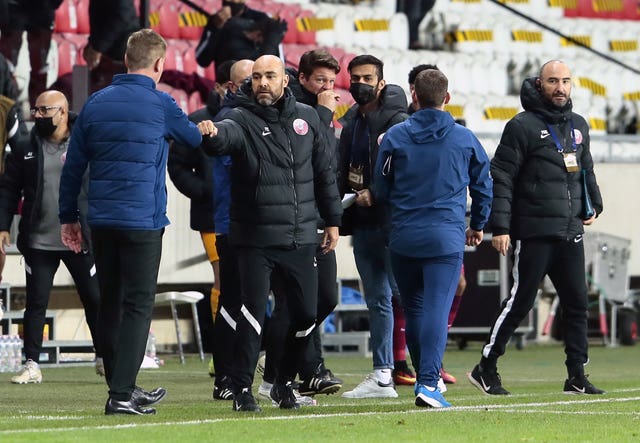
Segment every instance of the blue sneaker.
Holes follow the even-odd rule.
[[[421,407],[444,408],[450,407],[452,406],[443,396],[437,389],[431,390],[427,386],[423,385],[418,385],[416,388],[416,394],[415,405]]]

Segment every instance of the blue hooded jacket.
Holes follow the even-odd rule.
[[[399,254],[411,257],[432,257],[452,254],[464,251],[466,223],[467,188],[472,199],[470,227],[475,230],[482,230],[488,221],[492,198],[492,182],[489,172],[489,159],[483,147],[471,131],[455,122],[449,113],[435,109],[422,109],[413,114],[409,119],[390,128],[383,139],[374,172],[374,178],[378,191],[378,198],[387,199],[391,206],[391,222],[390,249]]]
[[[203,140],[198,129],[169,95],[156,89],[153,79],[141,74],[120,74],[115,76],[111,85],[93,94],[84,106],[74,126],[61,178],[59,207],[61,224],[78,221],[77,198],[83,174],[89,164],[89,200],[88,223],[92,227],[133,230],[156,230],[170,224],[166,214],[167,193],[166,188],[166,168],[168,152],[168,138],[194,148]]]

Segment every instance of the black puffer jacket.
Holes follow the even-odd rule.
[[[300,245],[317,243],[316,205],[328,226],[339,226],[342,213],[334,172],[322,137],[318,115],[313,108],[297,102],[289,89],[285,89],[285,96],[274,106],[264,106],[257,104],[251,91],[251,84],[247,81],[237,93],[238,107],[231,111],[224,120],[216,124],[219,134],[215,137],[204,137],[203,147],[209,155],[232,155],[231,180],[230,241],[236,245],[256,247],[293,247]]]
[[[35,128],[32,128],[31,133],[20,138],[7,156],[5,166],[5,173],[0,176],[0,231],[9,231],[21,197],[24,198],[17,242],[18,249],[23,252],[28,245],[32,226],[41,216],[41,208],[43,196],[44,176],[44,166],[42,140],[36,133]],[[80,220],[85,241],[89,242],[91,238],[86,220],[87,209],[86,188],[87,181],[85,176],[83,191],[79,198],[78,206],[80,211]],[[72,126],[77,116],[75,113],[69,112],[69,125]]]
[[[400,86],[387,84],[381,92],[380,99],[380,106],[365,117],[369,127],[369,140],[370,144],[369,155],[369,171],[373,171],[377,158],[382,136],[390,127],[407,119],[407,99],[404,91]],[[369,188],[374,198],[374,205],[366,208],[353,205],[344,212],[343,223],[340,231],[341,235],[350,235],[354,226],[388,227],[389,219],[388,208],[386,204],[380,204],[375,201],[375,189],[365,176],[365,188]],[[355,103],[339,121],[343,127],[340,137],[339,148],[339,156],[340,162],[338,175],[339,179],[339,188],[341,195],[350,192],[347,182],[350,161],[354,127],[356,118],[360,112],[359,106]]]
[[[562,109],[545,102],[536,87],[534,77],[524,80],[521,92],[521,102],[525,111],[517,115],[506,124],[501,140],[491,164],[491,172],[494,183],[494,196],[490,223],[494,235],[510,234],[513,239],[523,239],[540,237],[570,239],[584,232],[581,215],[583,210],[581,172],[567,172],[562,154],[558,150],[547,126],[548,124],[556,134],[566,154],[572,152],[571,121],[575,130],[576,153],[579,169],[585,169],[590,197],[597,214],[603,211],[602,199],[593,170],[593,162],[589,147],[589,128],[584,118],[573,112],[571,100]]]

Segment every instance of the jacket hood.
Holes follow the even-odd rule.
[[[545,121],[555,124],[570,119],[572,112],[572,103],[571,99],[562,107],[558,107],[545,100],[536,86],[536,77],[525,78],[522,86],[520,96],[522,106],[525,110],[543,117]]]
[[[251,82],[248,81],[243,83],[236,94],[236,103],[238,107],[246,108],[248,110],[268,122],[275,122],[279,121],[280,117],[285,117],[293,114],[295,110],[296,99],[291,90],[286,86],[283,96],[275,105],[265,106],[257,103],[253,94]]]
[[[407,131],[412,140],[418,144],[431,142],[443,139],[452,129],[456,125],[453,117],[447,112],[429,108],[416,111],[406,122]]]

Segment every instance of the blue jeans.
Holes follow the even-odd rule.
[[[463,256],[462,252],[449,255],[427,258],[408,257],[391,252],[391,258],[393,269],[396,274],[406,318],[406,338],[413,365],[416,370],[417,383],[436,388],[443,355],[445,350],[448,330],[448,316],[460,275]]]
[[[393,353],[393,318],[391,298],[392,291],[397,293],[397,288],[391,268],[391,264],[388,247],[386,245],[386,234],[380,229],[369,229],[355,228],[353,232],[353,249],[355,261],[364,289],[364,295],[369,312],[369,322],[374,369],[390,369],[394,368]]]

